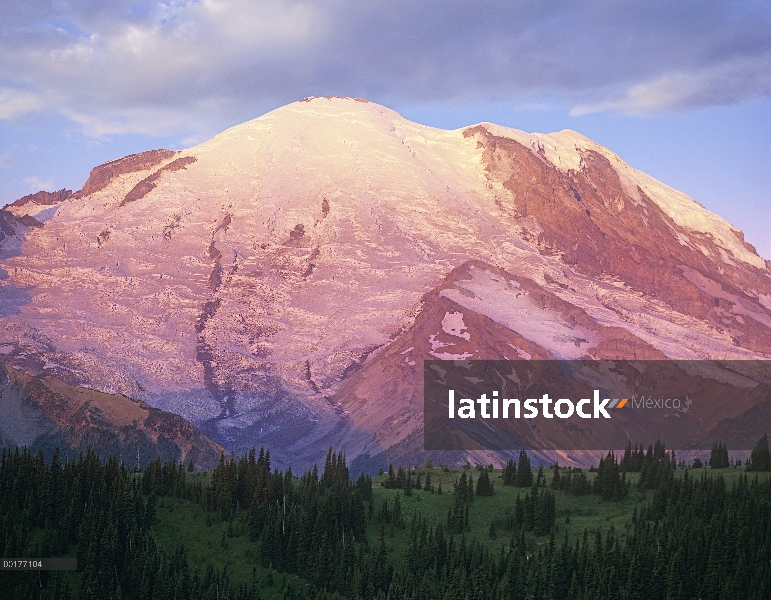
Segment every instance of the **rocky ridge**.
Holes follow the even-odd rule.
[[[26,446],[34,452],[40,450],[50,456],[57,446],[64,455],[75,456],[91,448],[104,458],[115,455],[129,465],[144,465],[156,458],[166,461],[190,463],[201,469],[212,469],[217,464],[223,449],[200,433],[195,427],[178,416],[160,411],[140,401],[69,385],[50,375],[31,376],[0,363],[0,402],[3,417],[0,423],[0,438],[4,447]]]

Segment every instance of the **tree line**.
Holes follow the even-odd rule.
[[[638,487],[653,490],[652,499],[633,513],[630,530],[622,541],[613,531],[586,532],[574,540],[554,537],[554,493],[583,474],[557,467],[549,490],[541,467],[534,478],[524,451],[508,483],[530,470],[530,483],[524,496],[516,499],[511,513],[491,524],[495,536],[505,532],[508,540],[497,554],[467,537],[469,514],[493,487],[486,468],[482,468],[474,486],[472,471],[463,471],[455,486],[448,516],[432,525],[416,515],[408,526],[403,520],[399,495],[379,511],[373,506],[372,480],[363,475],[352,481],[344,455],[329,448],[322,473],[315,468],[298,477],[271,467],[269,451],[262,449],[239,458],[222,457],[207,483],[190,475],[185,465],[157,460],[136,473],[114,458],[103,462],[93,453],[62,461],[57,451],[50,463],[26,450],[4,451],[0,463],[0,547],[3,557],[77,555],[81,573],[75,579],[68,574],[0,572],[0,588],[6,598],[179,600],[213,598],[248,600],[261,597],[259,578],[236,585],[227,571],[191,564],[183,545],[169,554],[159,551],[152,536],[158,497],[173,496],[195,502],[225,521],[245,523],[261,565],[279,573],[296,573],[309,583],[310,598],[395,599],[535,598],[672,600],[733,598],[764,599],[771,597],[771,478],[760,479],[744,472],[730,487],[720,475],[686,470],[682,477],[675,477],[674,455],[658,443],[642,456]],[[599,501],[619,501],[629,488],[621,460],[611,453],[603,459],[591,486]],[[407,529],[403,567],[385,541],[385,522]],[[379,524],[380,534],[374,544],[366,539],[367,524]],[[762,449],[749,460],[753,469],[762,466]],[[530,533],[547,537],[545,543],[535,545]],[[286,591],[286,596],[307,597],[305,590]]]

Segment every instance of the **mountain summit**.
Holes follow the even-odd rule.
[[[421,360],[436,358],[619,358],[746,359],[771,357],[771,267],[735,228],[685,195],[626,165],[617,155],[574,131],[534,135],[486,123],[449,132],[413,123],[391,110],[362,99],[308,98],[227,130],[207,142],[180,152],[157,150],[126,157],[95,168],[80,192],[21,203],[3,212],[0,257],[0,354],[8,365],[34,375],[48,374],[73,384],[130,397],[184,417],[228,449],[239,451],[266,443],[279,463],[307,464],[320,459],[329,443],[345,448],[349,458],[412,455],[422,425]]]

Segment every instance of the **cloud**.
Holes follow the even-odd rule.
[[[8,152],[3,152],[5,153],[0,153],[0,168],[8,168],[12,165],[14,157],[12,153]]]
[[[23,180],[29,192],[34,193],[41,191],[54,191],[54,183],[52,178],[42,179],[35,176],[27,177]]]
[[[610,110],[628,114],[649,115],[669,111],[735,104],[748,98],[771,95],[771,52],[759,59],[741,59],[693,72],[667,73],[653,80],[633,85],[618,98],[594,104],[578,105],[571,110],[571,114],[579,115]]]
[[[4,88],[0,88],[0,120],[9,120],[26,113],[39,111],[45,107],[43,100],[36,94],[19,90]]]
[[[53,3],[31,0],[9,5],[0,28],[0,120],[17,119],[32,112],[64,114],[91,136],[131,133],[178,134],[200,138],[230,124],[308,95],[334,94],[366,97],[393,106],[442,102],[550,102],[574,107],[574,114],[603,111],[645,114],[740,102],[748,98],[771,95],[771,5],[741,0],[697,2],[590,0],[586,2],[485,0],[475,3],[416,0],[317,0],[211,0],[155,2],[104,2]]]

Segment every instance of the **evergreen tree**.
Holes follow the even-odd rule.
[[[557,462],[552,466],[553,473],[552,478],[551,487],[556,490],[561,490],[560,468]]]
[[[594,482],[594,493],[600,496],[600,500],[611,501],[616,501],[625,497],[627,489],[625,483],[625,473],[623,479],[620,475],[620,468],[616,461],[613,453],[609,452],[605,459],[600,459],[597,476]]]
[[[539,465],[537,472],[536,481],[536,486],[539,487],[545,485],[545,476],[543,468],[543,465]]]
[[[532,486],[533,482],[533,476],[529,457],[524,449],[520,451],[516,474],[516,486],[522,488],[528,488]]]
[[[746,471],[766,471],[771,470],[771,462],[769,459],[769,446],[767,434],[764,434],[758,441],[752,451],[746,467]]]
[[[516,466],[513,460],[509,459],[503,471],[502,476],[503,480],[503,484],[508,486],[515,485],[516,481]]]
[[[408,470],[406,473],[406,478],[404,482],[404,496],[408,497],[412,496],[413,483],[412,478],[412,471]]]
[[[397,491],[394,501],[394,506],[391,521],[396,528],[402,528],[404,525],[402,518],[402,514],[400,496],[399,492]]]
[[[729,458],[726,446],[721,443],[723,442],[714,442],[712,448],[708,465],[712,468],[717,469],[729,467]]]
[[[480,473],[477,483],[476,488],[476,494],[480,496],[491,496],[494,494],[493,485],[489,478],[487,469],[483,469]]]

